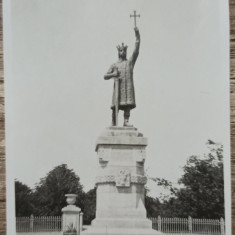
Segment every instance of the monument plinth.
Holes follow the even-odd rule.
[[[96,179],[97,191],[96,217],[92,222],[91,227],[83,233],[90,234],[158,234],[158,232],[152,229],[152,222],[146,218],[145,199],[145,186],[147,179],[144,173],[144,165],[146,154],[147,139],[134,127],[119,127],[113,126],[108,128],[107,128],[97,140],[96,146],[96,150],[99,162],[98,167],[98,171]]]

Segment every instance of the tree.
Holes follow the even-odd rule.
[[[32,190],[26,185],[17,180],[15,180],[15,204],[16,216],[30,216],[33,212],[34,207],[32,199]]]
[[[84,194],[83,187],[80,183],[80,178],[75,174],[73,170],[67,168],[67,164],[63,164],[56,167],[48,173],[46,177],[41,179],[39,183],[36,187],[34,194],[34,202],[36,207],[34,213],[36,215],[42,215],[47,216],[45,215],[56,216],[61,215],[61,209],[66,206],[65,194],[73,193],[78,195],[77,202],[76,200],[76,205],[82,209],[83,209],[84,205]]]
[[[187,162],[186,166],[184,168],[184,174],[179,181],[179,183],[184,185],[184,188],[178,190],[176,195],[178,199],[179,207],[183,202],[184,211],[181,211],[181,216],[189,216],[201,218],[217,218],[224,217],[224,189],[223,166],[223,146],[209,140],[207,144],[210,150],[209,154],[201,158],[195,156],[191,156]]]
[[[170,193],[170,196],[163,198],[158,206],[157,210],[148,212],[154,214],[154,216],[159,215],[169,217],[186,217],[190,216],[196,218],[217,218],[224,217],[224,189],[223,166],[223,146],[208,139],[207,145],[210,152],[203,157],[195,156],[191,156],[184,167],[184,173],[178,182],[182,186],[179,188],[173,188],[171,183],[167,180],[156,178],[152,178],[158,186],[162,186],[169,189]],[[156,207],[156,200],[152,202],[153,208]]]
[[[92,223],[90,222],[95,218],[96,206],[96,188],[90,190],[85,194],[84,209],[84,219],[83,217],[84,224],[88,225]]]
[[[146,195],[145,198],[145,205],[148,217],[158,217],[159,215],[163,216],[168,215],[168,209],[169,208],[165,207],[165,202],[169,203],[168,202],[172,197],[175,192],[171,182],[165,179],[156,177],[155,178],[151,177],[148,178],[148,179],[156,183],[156,185],[162,187],[168,191],[170,192],[166,195],[162,194],[162,193],[156,198],[154,198],[150,196],[149,195],[150,190],[146,187],[145,188]]]
[[[147,217],[156,217],[160,214],[159,213],[161,210],[162,203],[160,202],[158,198],[155,198],[157,199],[151,197],[151,196],[146,195],[145,198],[145,206],[147,214]]]

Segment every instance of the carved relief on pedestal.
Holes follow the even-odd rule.
[[[96,184],[99,183],[114,183],[115,181],[115,176],[113,175],[106,175],[104,176],[97,176],[96,179]]]
[[[131,176],[129,171],[127,170],[120,170],[116,177],[115,182],[116,180],[116,186],[119,187],[130,187],[131,180]]]
[[[133,183],[142,184],[146,184],[147,182],[147,177],[146,176],[134,175],[135,176],[131,176],[131,182]]]
[[[116,176],[112,175],[108,175],[100,176],[96,177],[96,184],[100,184],[115,183],[117,187],[129,187],[131,183],[136,184],[146,184],[147,180],[147,178],[146,176],[138,175],[131,175],[129,171],[127,170],[120,170],[120,171]]]

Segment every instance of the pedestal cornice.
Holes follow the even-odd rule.
[[[130,145],[139,146],[147,146],[147,138],[142,136],[144,135],[139,132],[138,132],[136,128],[132,127],[109,127],[99,136],[96,142],[96,147],[95,149],[97,152],[99,145],[127,145],[132,146]]]

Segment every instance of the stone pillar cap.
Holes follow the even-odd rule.
[[[66,197],[71,196],[78,197],[78,195],[76,194],[65,194]]]
[[[62,212],[73,213],[78,213],[82,210],[80,208],[73,205],[69,205],[67,206],[63,208],[62,207]]]

